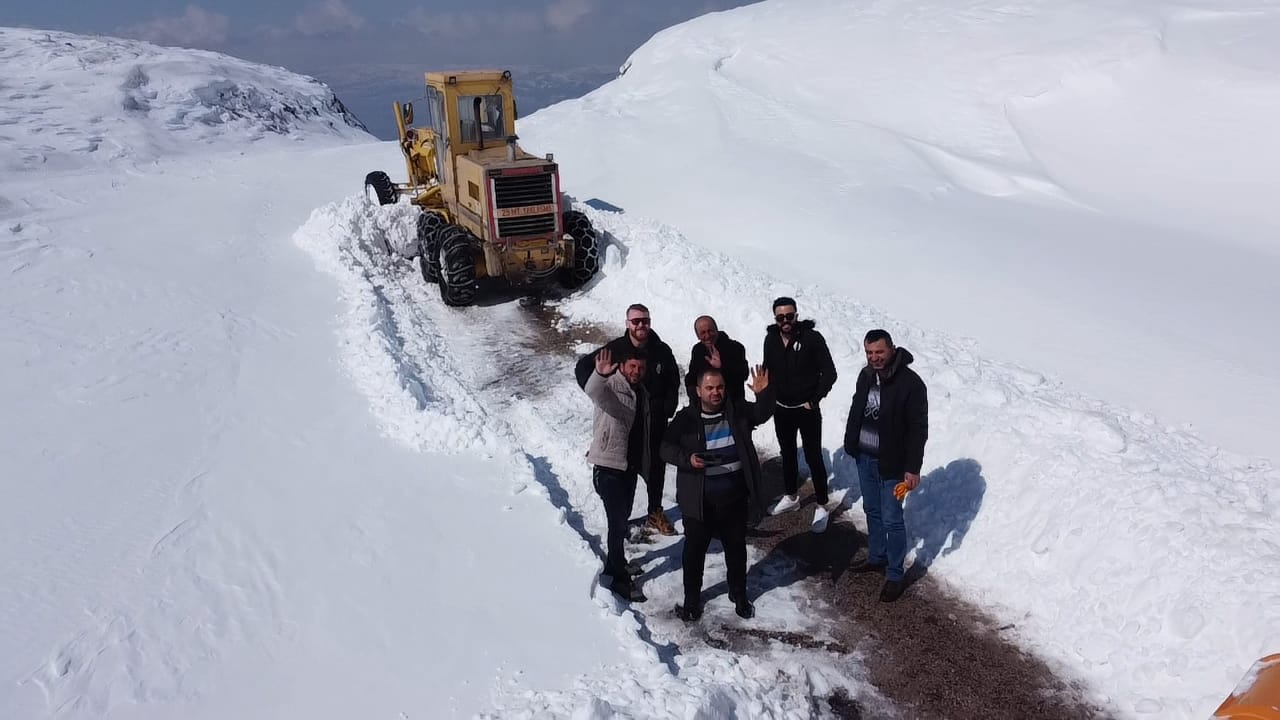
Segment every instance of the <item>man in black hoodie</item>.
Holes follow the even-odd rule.
[[[678,409],[681,380],[678,367],[671,349],[652,329],[650,311],[643,305],[638,303],[630,306],[626,312],[626,330],[624,335],[611,341],[604,346],[616,357],[629,357],[635,349],[643,349],[648,358],[648,367],[643,383],[647,390],[650,403],[650,442],[647,472],[644,476],[647,488],[648,502],[646,523],[651,528],[665,535],[674,535],[676,530],[663,511],[662,498],[665,480],[666,466],[660,455],[661,442],[669,420]],[[575,376],[580,387],[584,388],[595,367],[595,359],[601,348],[581,357],[575,366]]]
[[[868,529],[868,557],[851,568],[854,572],[885,572],[886,581],[879,596],[881,601],[892,602],[902,595],[906,549],[906,534],[902,498],[918,486],[928,432],[927,388],[921,378],[909,366],[915,358],[905,348],[895,347],[889,333],[881,329],[868,331],[863,342],[868,363],[858,376],[843,443],[844,451],[856,460]]]
[[[688,371],[684,380],[690,403],[696,405],[699,400],[697,393],[698,380],[706,369],[719,369],[724,377],[728,397],[735,400],[745,400],[745,388],[749,372],[745,348],[740,342],[732,339],[718,328],[716,321],[711,316],[703,315],[695,320],[694,330],[699,342],[692,346]]]
[[[763,357],[776,398],[777,407],[774,414],[774,423],[782,457],[785,494],[771,511],[776,514],[798,507],[798,468],[796,435],[799,431],[806,462],[810,470],[817,506],[812,524],[814,533],[826,530],[828,515],[828,477],[822,453],[822,420],[820,404],[836,383],[837,372],[825,339],[811,320],[797,320],[796,301],[789,297],[779,297],[772,303],[776,323],[767,328],[763,349]]]

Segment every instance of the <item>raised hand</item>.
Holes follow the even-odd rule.
[[[720,369],[722,365],[721,357],[719,352],[718,347],[712,346],[708,359],[708,363],[712,368]]]
[[[751,372],[751,388],[754,394],[758,395],[768,387],[769,383],[769,377],[767,369],[761,365],[756,365]]]
[[[595,366],[596,372],[603,376],[611,375],[617,369],[618,364],[612,361],[612,353],[606,348],[602,348],[596,356],[595,361]]]

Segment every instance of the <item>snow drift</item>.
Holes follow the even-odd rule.
[[[837,449],[866,330],[884,326],[915,354],[933,401],[925,490],[907,501],[908,522],[918,526],[914,558],[1016,627],[1017,636],[1098,687],[1098,699],[1129,717],[1194,718],[1206,716],[1256,658],[1280,645],[1280,584],[1260,570],[1280,558],[1271,527],[1279,507],[1272,464],[1280,421],[1280,332],[1270,315],[1280,304],[1280,219],[1273,200],[1280,188],[1280,52],[1271,40],[1280,24],[1275,3],[973,3],[770,1],[694,20],[660,33],[631,56],[622,77],[581,99],[559,104],[521,121],[520,135],[534,151],[555,151],[568,192],[624,211],[601,219],[625,244],[625,282],[600,301],[613,276],[567,306],[569,315],[617,319],[628,301],[650,302],[659,331],[671,335],[709,311],[757,357],[771,297],[792,294],[831,340],[841,374],[826,416],[825,446]],[[659,218],[697,248],[635,232],[644,217]]]
[[[591,410],[559,357],[533,392],[503,384],[491,348],[530,331],[512,306],[446,309],[408,266],[385,263],[374,239],[412,231],[407,207],[371,208],[355,197],[364,171],[398,163],[394,144],[329,147],[369,139],[313,81],[219,56],[54,33],[2,30],[3,86],[0,225],[0,352],[5,504],[0,507],[0,705],[23,716],[236,717],[455,714],[696,717],[823,714],[821,699],[840,689],[876,706],[855,665],[781,646],[744,656],[698,644],[695,632],[661,617],[680,592],[661,545],[646,569],[651,606],[625,609],[594,582],[604,524],[582,455]],[[567,320],[615,324],[628,303],[643,299],[682,360],[696,315],[709,311],[757,357],[772,296],[792,293],[828,336],[840,370],[824,436],[841,502],[860,502],[839,434],[866,328],[885,326],[914,353],[934,399],[925,486],[906,501],[915,561],[1006,620],[1013,636],[1096,689],[1095,698],[1126,717],[1202,718],[1279,638],[1280,579],[1263,572],[1278,562],[1276,473],[1266,461],[1218,449],[1202,436],[1265,440],[1275,429],[1273,215],[1262,200],[1274,187],[1275,54],[1273,5],[932,4],[771,1],[668,30],[636,53],[623,77],[594,94],[526,118],[520,128],[532,148],[556,153],[571,193],[608,200],[625,212],[591,214],[608,239],[601,278],[554,308]],[[757,623],[821,636],[821,604],[793,586],[759,597]],[[1211,328],[1222,348],[1205,392],[1199,328]],[[716,604],[706,618],[737,622]]]
[[[526,118],[518,128],[526,143],[565,162],[565,189],[672,223],[694,242],[763,265],[804,286],[852,293],[902,320],[979,341],[986,353],[1029,365],[1092,395],[1145,411],[1227,449],[1274,458],[1280,421],[1280,326],[1270,316],[1280,304],[1280,211],[1280,134],[1280,7],[1273,2],[996,2],[773,0],[697,19],[662,32],[631,56],[623,76],[598,91]]]

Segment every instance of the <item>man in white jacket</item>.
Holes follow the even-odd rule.
[[[650,400],[643,381],[647,366],[647,358],[642,349],[633,349],[619,364],[607,348],[596,354],[594,371],[587,380],[584,390],[595,405],[592,442],[586,456],[593,467],[593,485],[604,506],[608,525],[604,574],[612,577],[610,589],[624,600],[639,602],[646,600],[632,579],[625,556],[624,545],[638,477],[648,473],[650,438]]]

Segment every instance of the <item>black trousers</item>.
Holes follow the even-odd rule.
[[[620,471],[598,465],[593,467],[593,485],[604,506],[607,520],[607,550],[604,573],[612,576],[616,582],[625,582],[630,579],[626,571],[626,560],[624,552],[624,542],[627,536],[629,517],[634,500],[637,483],[637,473],[633,471]]]
[[[653,513],[663,510],[663,495],[667,465],[660,455],[661,442],[668,423],[666,419],[652,420],[648,478],[645,478],[647,493],[647,513]]]
[[[810,468],[816,501],[821,504],[828,502],[828,476],[822,453],[821,437],[822,429],[822,417],[819,409],[789,408],[777,406],[773,415],[775,430],[779,443],[782,460],[784,485],[787,495],[796,495],[798,490],[798,468],[796,436],[799,432],[806,462]]]
[[[720,539],[726,564],[728,585],[731,593],[737,597],[746,598],[747,551],[746,546],[748,507],[746,494],[740,493],[736,497],[724,498],[703,496],[703,518],[699,520],[685,516],[684,521],[685,535],[682,559],[685,602],[685,607],[700,607],[705,558],[712,538]]]

